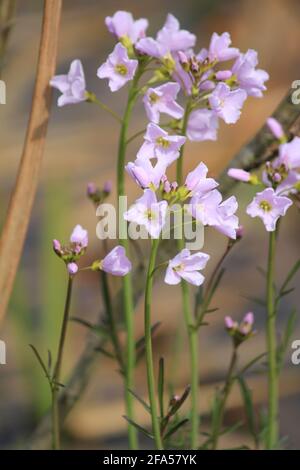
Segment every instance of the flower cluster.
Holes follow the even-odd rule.
[[[279,144],[278,148],[277,157],[271,161],[267,161],[263,170],[261,181],[256,175],[240,169],[234,168],[229,169],[228,175],[237,180],[248,183],[264,185],[264,189],[258,192],[246,209],[248,216],[261,218],[265,226],[266,230],[270,232],[275,230],[278,219],[286,214],[287,210],[292,204],[293,200],[299,204],[300,160],[300,137],[294,137],[288,142],[281,125],[274,117],[267,120],[267,125]]]
[[[101,79],[107,79],[112,92],[117,91],[134,78],[138,70],[146,70],[150,62],[154,62],[154,73],[140,92],[143,96],[143,101],[148,119],[153,123],[159,124],[161,114],[166,114],[176,121],[182,120],[185,110],[176,100],[180,90],[190,101],[187,129],[187,137],[193,141],[216,140],[220,119],[229,124],[235,123],[239,118],[244,102],[248,96],[261,97],[269,77],[266,71],[257,68],[258,61],[257,52],[251,49],[244,53],[240,52],[238,48],[232,47],[229,33],[225,32],[221,34],[213,33],[208,49],[202,48],[199,52],[195,52],[196,36],[188,31],[180,29],[180,23],[172,14],[168,14],[164,25],[157,33],[155,39],[146,35],[149,22],[145,19],[134,20],[130,12],[118,11],[112,16],[106,18],[105,22],[108,29],[118,41],[108,58],[97,70],[97,76]],[[91,99],[91,93],[87,92],[81,60],[74,60],[67,75],[57,75],[49,83],[63,94],[58,98],[58,105],[72,104]]]
[[[72,276],[78,272],[78,267],[77,262],[79,259],[85,252],[88,245],[88,234],[87,230],[83,229],[81,225],[76,225],[71,234],[69,244],[67,245],[63,245],[56,239],[53,240],[53,248],[55,252],[66,264],[69,275]],[[132,268],[131,263],[127,257],[124,248],[120,246],[116,246],[101,260],[94,261],[91,268],[94,271],[102,270],[116,276],[125,276]]]
[[[226,329],[230,335],[233,339],[235,345],[237,346],[249,338],[256,332],[253,331],[254,317],[253,312],[248,312],[244,317],[242,321],[239,323],[233,320],[230,316],[226,316],[224,320]]]

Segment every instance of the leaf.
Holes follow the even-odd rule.
[[[126,416],[123,416],[123,417],[127,422],[133,426],[139,431],[141,432],[148,437],[152,439],[153,439],[153,435],[147,430],[138,424],[136,423]]]
[[[261,306],[264,307],[266,306],[266,302],[263,300],[256,297],[249,296],[243,295],[242,297]]]
[[[112,359],[115,359],[115,356],[111,353],[105,349],[100,346],[99,346],[95,348],[95,351],[100,352],[104,355]]]
[[[138,395],[133,391],[133,390],[129,389],[128,390],[137,400],[145,409],[148,413],[151,413],[151,409],[149,405]]]
[[[52,365],[52,355],[50,350],[48,350],[48,372],[50,376]]]
[[[267,355],[267,353],[265,352],[257,356],[246,364],[239,372],[239,376],[243,375],[244,373],[261,359]]]
[[[160,411],[160,417],[163,418],[164,416],[164,358],[161,357],[159,361],[159,365],[158,382],[158,395]]]
[[[218,288],[221,281],[225,273],[226,269],[224,268],[222,268],[219,272],[212,286],[211,290],[209,294],[209,298],[208,305],[209,305],[212,298],[217,289]]]
[[[136,352],[137,350],[136,357],[136,362],[138,363],[139,360],[143,357],[145,350],[145,338],[143,335],[136,343]],[[157,322],[151,326],[151,336],[153,339],[153,336],[158,328],[160,326],[161,322]]]
[[[177,431],[188,422],[189,422],[189,419],[185,418],[186,419],[183,419],[173,426],[168,431],[164,437],[164,439],[167,439]]]
[[[252,393],[243,377],[239,376],[237,378],[240,388],[241,393],[245,407],[248,428],[254,440],[256,447],[258,444],[258,439],[256,427],[256,421],[253,403],[252,397]]]
[[[94,325],[91,323],[83,319],[76,317],[71,317],[70,320],[80,324],[88,328],[97,334],[107,337],[111,336],[110,335],[110,333],[104,326],[100,325]]]
[[[285,329],[280,345],[278,346],[277,353],[277,367],[279,372],[282,367],[283,363],[285,354],[287,349],[289,346],[290,340],[294,330],[297,312],[295,308],[291,313],[287,321]]]
[[[288,285],[294,276],[300,268],[300,260],[298,260],[293,266],[289,272],[287,276],[280,289],[280,292],[285,291]]]
[[[41,356],[38,351],[33,344],[29,344],[34,354],[37,359],[37,360],[45,374],[45,375],[48,380],[50,384],[52,381],[47,369],[46,365],[45,365]]]
[[[219,310],[218,306],[217,308],[214,308],[208,309],[203,313],[208,314],[213,313]]]

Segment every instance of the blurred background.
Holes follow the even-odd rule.
[[[49,407],[50,397],[47,383],[28,345],[33,343],[46,358],[48,348],[55,353],[62,315],[66,288],[65,268],[52,251],[52,238],[68,241],[72,229],[78,222],[90,231],[90,244],[85,263],[99,256],[103,248],[95,233],[97,220],[94,208],[85,196],[87,182],[94,181],[101,186],[107,180],[112,180],[114,189],[108,201],[115,202],[115,171],[118,129],[114,121],[95,106],[84,104],[57,109],[55,92],[39,188],[11,303],[0,337],[7,344],[7,366],[0,366],[0,448],[23,447],[30,434]],[[197,49],[207,46],[213,32],[230,31],[234,46],[244,51],[253,47],[259,54],[259,66],[271,74],[264,99],[248,99],[240,119],[235,126],[221,125],[218,142],[187,144],[184,165],[186,172],[203,159],[213,176],[217,176],[233,155],[256,131],[272,112],[294,80],[300,79],[299,33],[300,3],[296,0],[226,0],[180,0],[150,1],[64,0],[57,71],[65,74],[72,59],[82,59],[89,91],[95,92],[99,98],[121,114],[125,102],[126,89],[111,95],[106,82],[96,78],[96,70],[113,48],[114,40],[105,28],[104,19],[119,9],[131,11],[136,18],[147,17],[150,23],[149,35],[154,35],[163,24],[169,11],[179,18],[182,28],[191,30],[198,38]],[[253,310],[256,317],[257,336],[241,348],[241,365],[264,350],[264,309],[251,301],[249,297],[263,297],[265,281],[256,268],[266,263],[267,237],[261,221],[246,217],[244,209],[254,193],[239,185],[235,190],[240,202],[239,214],[246,231],[244,239],[235,247],[226,263],[226,273],[213,305],[221,308],[209,317],[210,326],[200,329],[200,375],[203,386],[199,397],[204,418],[203,429],[207,427],[207,417],[215,387],[221,383],[230,357],[231,343],[224,330],[223,321],[225,314],[240,320],[245,312]],[[3,73],[7,88],[7,104],[0,106],[1,123],[0,134],[0,226],[4,219],[20,158],[31,102],[37,60],[43,1],[17,1],[17,11],[7,51]],[[126,448],[122,381],[112,360],[100,355],[82,399],[67,418],[65,429],[65,447],[81,449],[94,448]],[[175,391],[181,391],[188,382],[188,361],[185,344],[180,355],[175,355],[173,343],[177,326],[182,320],[180,290],[159,282],[155,285],[154,319],[163,322],[156,334],[154,347],[157,357],[163,355],[166,361],[167,378],[176,382]],[[289,448],[300,448],[300,366],[292,366],[290,358],[292,350],[288,349],[287,363],[281,379],[281,434],[288,437],[285,445]],[[71,314],[94,322],[102,304],[97,277],[84,272],[76,278]],[[282,281],[299,254],[299,216],[294,206],[283,221],[278,248],[278,282]],[[66,347],[64,374],[66,380],[84,348],[87,333],[86,328],[71,322]],[[225,247],[225,238],[207,229],[204,250],[213,257],[206,272],[210,272]],[[263,374],[255,373],[249,379],[257,411],[265,406],[266,384]],[[242,402],[238,389],[234,389],[229,400],[229,407],[225,417],[228,424],[241,419]],[[284,323],[293,306],[299,304],[299,294],[297,290],[285,299],[280,312],[279,321]],[[249,438],[242,428],[225,439],[226,447],[249,443]],[[131,123],[132,132],[139,130],[146,121],[143,107],[139,103]],[[142,362],[137,369],[137,391],[142,395],[146,393],[145,369]],[[136,337],[141,337],[143,329],[142,301],[136,311]],[[133,182],[127,178],[129,200],[133,201],[139,193]],[[133,160],[141,141],[137,140],[128,148],[128,159]],[[148,419],[137,404],[137,421],[145,425]],[[300,326],[298,321],[292,339],[300,339]],[[292,285],[299,286],[299,276]]]

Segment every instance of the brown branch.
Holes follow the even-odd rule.
[[[36,192],[47,130],[51,103],[51,89],[48,82],[55,72],[58,43],[58,38],[62,0],[45,0],[43,20],[36,79],[31,111],[22,155],[15,185],[11,198],[0,242],[0,322],[3,320],[12,289],[21,255]]]

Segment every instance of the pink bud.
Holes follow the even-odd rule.
[[[62,253],[61,244],[57,239],[54,239],[53,242],[53,248],[55,252],[59,255]]]
[[[105,182],[103,188],[103,190],[104,192],[109,194],[112,190],[112,181],[108,180],[106,181]]]
[[[183,52],[182,51],[178,51],[178,55],[180,63],[182,64],[186,64],[188,63],[188,59],[187,55]]]
[[[251,177],[250,173],[242,169],[234,168],[230,168],[227,173],[228,176],[239,181],[245,182],[249,182]]]
[[[232,74],[232,71],[228,70],[224,70],[222,71],[218,71],[216,74],[216,79],[219,80],[227,80],[227,79],[231,78]]]
[[[272,133],[277,139],[281,139],[285,135],[283,129],[281,125],[275,118],[271,117],[267,119],[266,123],[268,127]]]
[[[254,321],[254,314],[252,312],[248,312],[244,317],[243,322],[251,326],[253,325]]]
[[[78,267],[76,263],[72,262],[67,264],[67,269],[70,275],[73,275],[77,273],[78,269]]]
[[[244,235],[245,231],[243,226],[241,224],[236,230],[236,237],[237,239],[241,239]]]
[[[97,192],[97,188],[95,184],[96,183],[90,182],[89,182],[87,186],[87,194],[88,196],[92,196]]]
[[[163,188],[165,193],[169,193],[171,190],[171,185],[169,181],[168,180],[163,183]]]
[[[235,323],[231,317],[230,316],[226,316],[224,319],[225,326],[227,329],[231,329],[234,328],[235,324]]]
[[[280,174],[278,173],[274,173],[273,177],[273,181],[277,183],[279,183],[281,180],[282,179]]]

